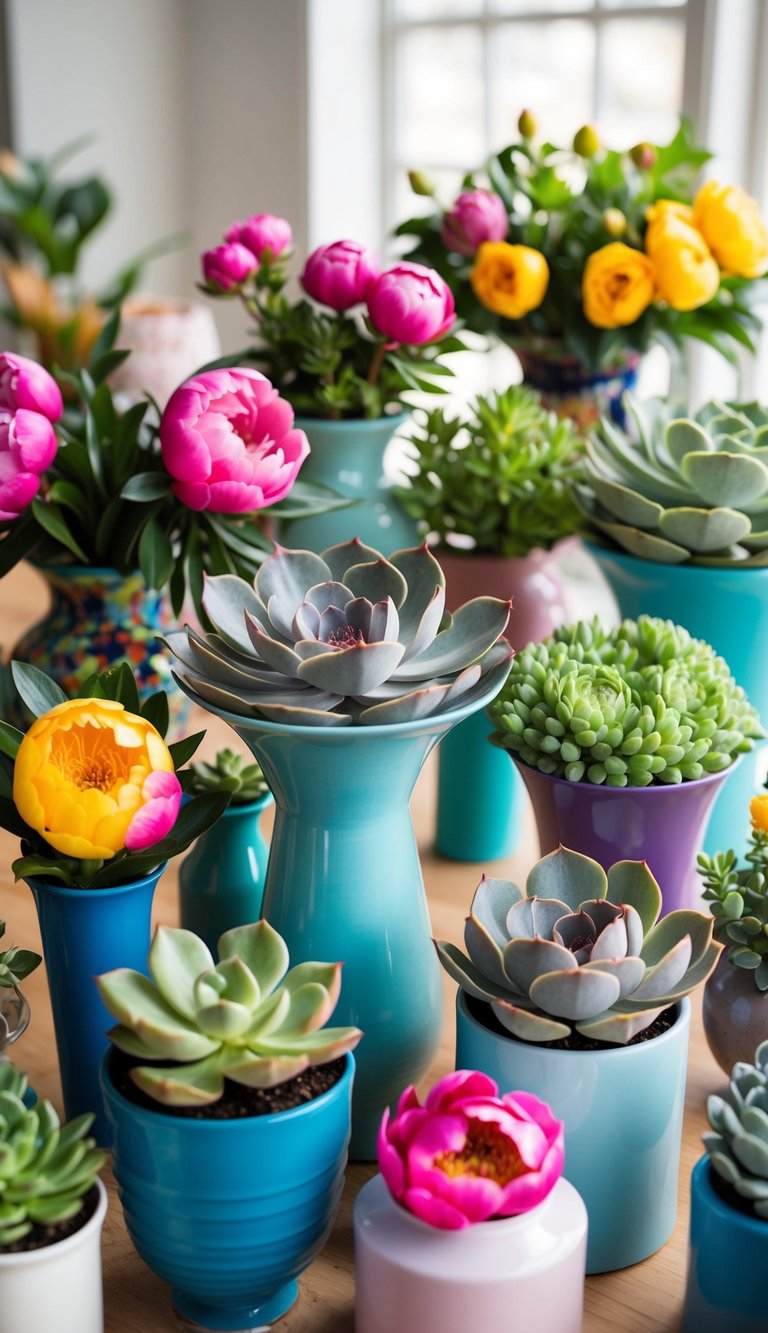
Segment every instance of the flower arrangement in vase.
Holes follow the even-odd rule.
[[[20,989],[21,982],[37,968],[42,960],[40,955],[32,951],[12,946],[0,952],[0,1052],[15,1041],[26,1031],[30,1018],[29,1006]],[[6,923],[0,920],[0,940],[5,935]]]

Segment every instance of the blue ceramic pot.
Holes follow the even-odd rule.
[[[137,1106],[118,1093],[110,1077],[108,1056],[102,1066],[102,1086],[113,1138],[114,1170],[129,1232],[141,1257],[158,1276],[172,1285],[174,1306],[182,1315],[208,1330],[246,1330],[271,1324],[288,1310],[298,1295],[297,1278],[319,1253],[333,1226],[342,1192],[347,1155],[354,1060],[347,1054],[345,1072],[337,1084],[321,1096],[294,1109],[268,1115],[224,1120],[178,1117]]]
[[[573,419],[582,430],[595,426],[601,417],[606,415],[623,428],[627,421],[622,399],[626,392],[632,392],[636,385],[640,358],[637,353],[627,353],[617,364],[593,371],[576,358],[554,345],[550,349],[538,351],[518,346],[514,348],[522,367],[524,382],[539,392],[545,407],[556,412],[558,416]]]
[[[695,1165],[691,1179],[690,1249],[683,1327],[684,1333],[766,1333],[768,1322],[765,1289],[765,1266],[768,1253],[768,1222],[742,1212],[728,1204],[715,1189],[709,1158],[705,1154]]]
[[[218,939],[227,929],[257,921],[261,915],[268,850],[259,828],[259,816],[272,802],[271,792],[258,800],[244,805],[230,805],[215,826],[203,833],[179,866],[180,925],[204,939],[215,958]]]
[[[109,1128],[104,1112],[98,1070],[109,1044],[106,1034],[115,1021],[103,1004],[94,983],[95,976],[117,967],[127,967],[146,974],[151,932],[151,914],[154,889],[166,865],[162,865],[150,875],[116,887],[87,890],[67,887],[35,878],[27,880],[37,907],[53,1015],[65,1111],[68,1120],[88,1111],[97,1113],[92,1132],[100,1145],[109,1145]]]
[[[679,1006],[677,1020],[670,1029],[654,1039],[631,1046],[592,1051],[560,1050],[529,1044],[490,1030],[469,1009],[464,992],[458,991],[456,1068],[481,1070],[497,1081],[502,1092],[524,1089],[545,1100],[565,1123],[565,1175],[583,1197],[589,1216],[587,1273],[600,1273],[625,1267],[647,1258],[665,1244],[674,1228],[677,1209],[678,1178],[691,1006],[686,998]]]
[[[643,613],[669,619],[685,627],[694,636],[708,641],[729,665],[731,672],[759,713],[764,724],[768,724],[768,611],[768,568],[715,567],[659,564],[595,545],[589,548],[616,595],[622,616],[636,618]],[[713,810],[704,846],[709,853],[734,847],[742,857],[747,849],[749,826],[749,800],[763,786],[768,768],[768,746],[762,744],[744,758],[727,780]]]
[[[407,419],[406,413],[369,420],[335,421],[297,417],[295,425],[306,432],[312,451],[302,466],[301,479],[329,486],[337,493],[355,500],[355,506],[306,519],[290,521],[281,527],[280,540],[285,546],[321,552],[331,546],[358,536],[363,542],[388,555],[397,550],[414,546],[419,540],[416,522],[408,517],[391,493],[391,484],[385,475],[384,456],[390,440]]]

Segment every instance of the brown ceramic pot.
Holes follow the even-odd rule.
[[[760,992],[755,985],[752,973],[731,963],[725,950],[704,988],[703,999],[703,1020],[706,1037],[711,1053],[723,1071],[729,1075],[734,1064],[738,1061],[753,1063],[756,1048],[768,1035],[768,992]]]

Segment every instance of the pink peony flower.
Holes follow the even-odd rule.
[[[52,422],[58,420],[63,409],[61,394],[55,382],[43,367],[24,357],[7,352],[0,354],[0,522],[12,521],[32,502],[39,490],[39,476],[51,465],[57,450],[57,441]]]
[[[182,503],[192,509],[226,513],[249,513],[276,503],[290,491],[310,447],[304,432],[293,428],[294,412],[265,376],[253,369],[235,368],[202,372],[180,386],[172,395],[164,411],[159,430],[164,464],[174,480],[173,490]]]
[[[57,422],[62,415],[63,405],[61,393],[54,379],[40,364],[26,357],[9,352],[2,352],[0,356],[0,408],[13,412],[21,408],[41,414],[51,422]]]
[[[380,274],[380,267],[375,257],[359,243],[351,240],[342,240],[318,247],[308,258],[301,280],[304,289],[313,299],[338,311],[343,311],[365,300],[373,284]]]
[[[217,288],[223,292],[229,291],[243,283],[258,267],[258,261],[253,252],[237,241],[217,246],[204,252],[201,257],[203,272],[206,283]]]
[[[442,231],[442,239],[447,248],[471,259],[482,243],[490,241],[496,242],[504,240],[508,232],[509,222],[505,206],[498,195],[490,191],[479,189],[461,193],[451,209],[445,214]]]
[[[440,1229],[457,1230],[481,1221],[527,1212],[545,1199],[562,1173],[564,1158],[564,1127],[546,1104],[528,1092],[511,1092],[500,1098],[495,1081],[476,1071],[456,1071],[437,1082],[422,1107],[413,1086],[404,1091],[394,1117],[385,1111],[378,1137],[378,1160],[382,1175],[394,1199],[423,1221]]]
[[[225,236],[226,242],[243,244],[259,261],[268,250],[271,257],[275,258],[292,245],[292,231],[288,220],[271,214],[265,213],[251,216],[244,222],[234,222]]]
[[[177,774],[167,771],[153,771],[145,778],[141,791],[145,803],[138,809],[128,826],[125,837],[125,848],[132,851],[144,850],[155,845],[169,834],[175,825],[181,805],[182,789]]]
[[[380,332],[398,343],[418,345],[433,341],[444,335],[454,322],[455,308],[453,294],[444,279],[434,270],[416,263],[403,261],[381,274],[372,287],[367,298],[368,309],[372,322]]]

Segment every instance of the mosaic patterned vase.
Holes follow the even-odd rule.
[[[590,370],[575,357],[564,354],[538,352],[515,346],[515,352],[521,364],[525,383],[540,392],[544,407],[555,411],[559,417],[569,417],[582,429],[592,427],[603,415],[608,416],[623,428],[627,421],[621,400],[625,392],[634,390],[637,380],[640,358],[638,354],[627,354],[620,363],[597,371]]]

